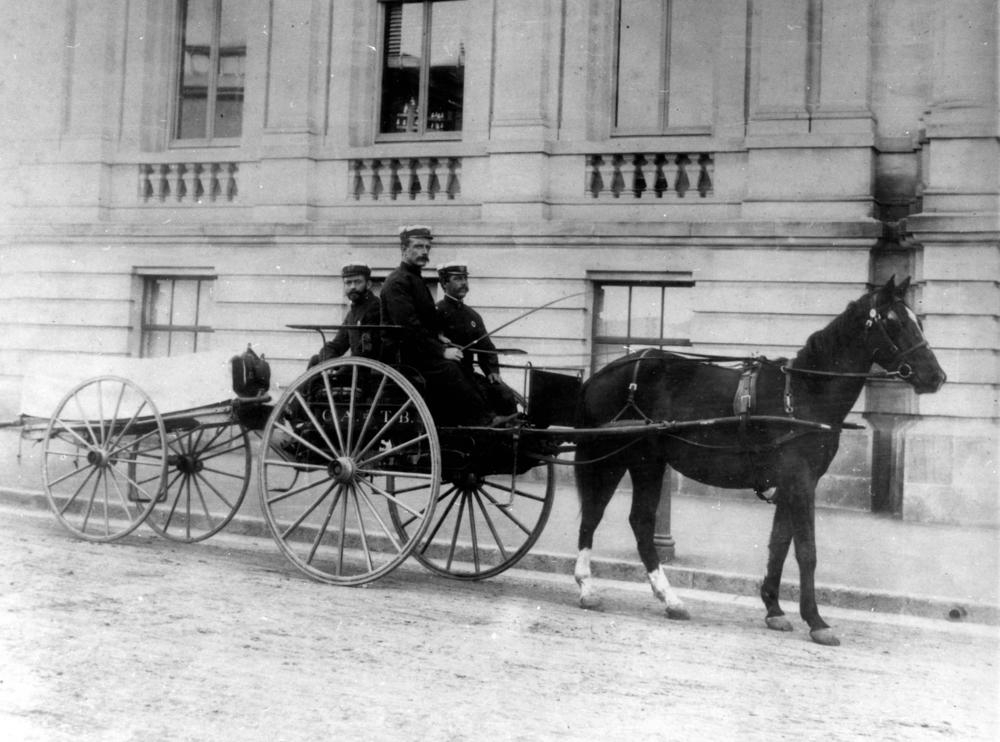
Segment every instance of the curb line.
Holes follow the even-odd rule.
[[[1000,606],[983,603],[972,603],[943,597],[917,596],[836,585],[816,584],[817,602],[821,605],[881,614],[898,614],[934,619],[1000,626]],[[759,596],[762,577],[712,570],[690,568],[667,563],[663,565],[672,586],[676,588],[707,591],[753,597]],[[594,577],[605,580],[646,583],[646,574],[638,562],[604,558],[593,555],[591,566]],[[546,573],[564,574],[572,578],[576,556],[549,552],[529,552],[515,565],[516,569]],[[30,490],[0,487],[0,505],[47,513],[48,505],[42,492]],[[264,519],[237,515],[226,527],[224,535],[271,539],[271,535]],[[799,583],[782,581],[781,588],[783,603],[789,605],[799,602]]]

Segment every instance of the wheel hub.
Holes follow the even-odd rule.
[[[90,465],[96,468],[104,468],[108,466],[111,460],[111,459],[107,452],[98,448],[92,448],[87,454],[87,460]]]
[[[339,482],[348,482],[353,480],[356,475],[356,470],[355,465],[352,459],[348,457],[339,457],[329,465],[329,473],[332,478]]]
[[[186,454],[177,457],[175,464],[178,470],[183,473],[188,475],[200,472],[204,467],[203,463],[195,454]]]

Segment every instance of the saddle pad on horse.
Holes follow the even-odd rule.
[[[214,351],[166,357],[137,358],[68,354],[33,361],[26,366],[22,385],[21,414],[33,417],[49,417],[66,394],[79,384],[95,377],[111,375],[124,378],[132,382],[148,395],[161,414],[193,409],[228,401],[234,397],[230,367],[231,351],[219,352]],[[109,414],[118,402],[110,384],[102,400]],[[131,415],[136,410],[122,409],[118,414]]]

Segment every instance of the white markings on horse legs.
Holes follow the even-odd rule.
[[[682,601],[673,590],[666,575],[661,566],[647,574],[654,595],[665,604],[668,618],[679,620],[687,620],[690,616]]]
[[[579,602],[581,607],[587,609],[594,609],[600,606],[601,600],[594,590],[593,580],[591,572],[591,548],[584,548],[579,551],[574,570],[574,577],[580,588]]]

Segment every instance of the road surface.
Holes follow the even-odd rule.
[[[140,531],[115,544],[93,544],[73,539],[47,512],[0,507],[0,557],[4,566],[0,607],[0,737],[13,742],[227,740],[661,740],[998,740],[998,629],[990,627],[824,609],[844,644],[833,649],[811,643],[802,621],[790,635],[767,631],[757,599],[681,590],[693,614],[690,622],[668,622],[645,585],[598,581],[607,602],[601,613],[577,609],[575,584],[565,577],[513,570],[486,583],[466,584],[431,576],[414,563],[365,588],[339,588],[312,582],[288,565],[272,542],[222,534],[203,544],[176,544]]]

